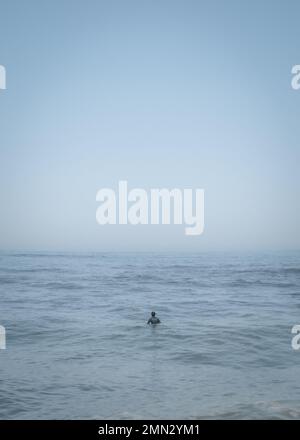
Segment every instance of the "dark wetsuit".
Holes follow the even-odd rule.
[[[148,324],[155,325],[160,323],[160,321],[157,317],[153,316],[155,317],[150,317],[147,323]]]

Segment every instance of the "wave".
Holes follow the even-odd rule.
[[[237,420],[288,420],[299,420],[300,416],[300,409],[299,402],[295,401],[288,402],[284,401],[262,401],[260,402],[238,404],[229,408],[225,411],[212,411],[208,414],[197,415],[196,418],[201,419],[210,419],[214,420],[218,419]]]
[[[239,287],[246,286],[260,286],[271,287],[288,288],[295,287],[295,284],[290,282],[267,281],[263,280],[248,280],[240,278],[236,280],[224,283],[221,284],[224,286],[235,286]]]

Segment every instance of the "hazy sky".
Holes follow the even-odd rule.
[[[230,1],[172,0],[123,1],[80,0],[0,0],[0,63],[7,69],[7,91],[0,91],[0,249],[65,250],[166,250],[289,249],[300,248],[300,122],[300,92],[291,89],[291,68],[300,62],[299,0]],[[127,179],[130,187],[153,188],[158,187],[205,188],[205,233],[199,237],[186,237],[182,226],[99,226],[94,218],[98,204],[95,199],[99,187],[116,187],[121,179]]]

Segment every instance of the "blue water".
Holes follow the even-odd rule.
[[[0,253],[0,324],[7,328],[7,349],[0,351],[0,418],[21,419],[119,418],[124,419],[153,418],[300,418],[300,352],[291,349],[291,328],[300,322],[300,253],[222,254],[215,253],[186,255],[174,254],[120,254]],[[156,311],[163,324],[153,329],[145,324],[152,310]]]

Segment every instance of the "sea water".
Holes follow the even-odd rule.
[[[99,419],[242,418],[300,418],[300,352],[292,349],[292,327],[300,322],[300,253],[201,253],[197,254],[155,253],[2,253],[0,257],[0,324],[6,329],[6,350],[0,350],[0,419]],[[162,323],[154,328],[146,324],[152,310],[156,312]]]

